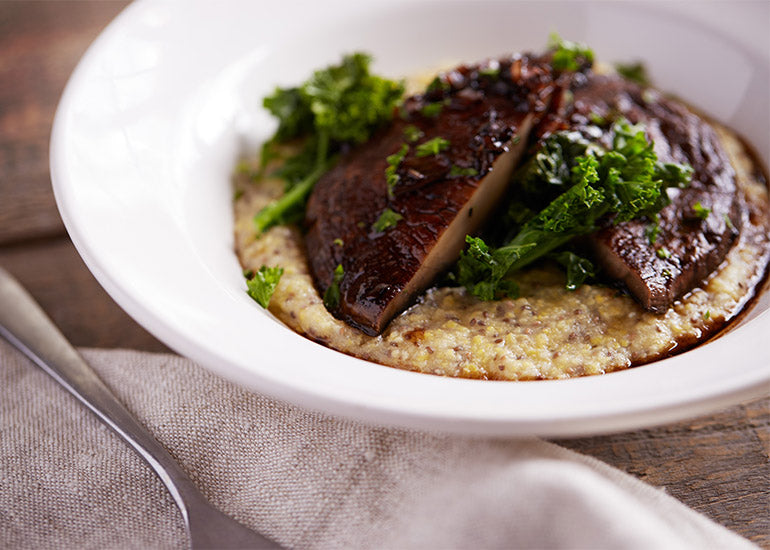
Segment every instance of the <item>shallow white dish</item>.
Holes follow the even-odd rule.
[[[401,371],[348,357],[298,336],[260,309],[249,297],[233,249],[230,175],[238,157],[271,133],[274,124],[260,108],[261,98],[276,85],[292,84],[351,50],[365,50],[375,55],[377,71],[397,77],[452,60],[472,60],[525,49],[541,50],[551,30],[590,44],[605,62],[645,59],[655,82],[737,129],[753,144],[766,165],[770,157],[770,43],[763,23],[770,12],[767,5],[694,4],[661,5],[618,3],[451,3],[368,0],[364,2],[140,2],[127,8],[94,43],[72,76],[58,110],[52,138],[51,169],[57,202],[73,242],[100,283],[130,315],[173,349],[217,373],[257,391],[303,406],[373,423],[477,434],[538,435],[577,435],[636,428],[683,418],[767,393],[770,386],[770,299],[767,292],[737,329],[697,349],[657,363],[609,375],[563,381],[514,383],[449,379]]]

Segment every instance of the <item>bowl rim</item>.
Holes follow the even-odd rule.
[[[248,369],[236,355],[223,355],[218,349],[177,326],[154,305],[148,304],[140,289],[117,276],[115,261],[105,259],[105,243],[97,240],[83,221],[83,193],[76,190],[83,183],[73,172],[72,152],[73,132],[85,140],[73,117],[74,104],[85,100],[96,71],[102,70],[105,52],[115,47],[115,38],[140,22],[154,6],[146,1],[130,5],[103,32],[85,54],[67,84],[55,116],[50,147],[51,176],[57,204],[72,241],[92,273],[113,299],[134,319],[171,348],[221,376],[258,392],[305,407],[374,424],[460,433],[512,435],[573,436],[640,428],[687,417],[767,394],[770,387],[770,354],[755,356],[756,367],[727,380],[714,378],[695,390],[686,384],[655,390],[648,379],[663,368],[697,372],[692,364],[732,360],[736,349],[753,349],[770,328],[770,313],[766,310],[739,328],[693,350],[643,367],[595,377],[535,382],[502,382],[439,378],[375,365],[316,345],[293,333],[291,339],[278,330],[273,348],[289,345],[305,352],[313,345],[313,355],[323,364],[345,365],[346,374],[356,369],[366,372],[367,383],[387,385],[394,393],[378,398],[370,392],[353,396],[350,386],[319,389],[264,370]],[[517,408],[495,411],[489,406],[507,400],[522,400],[534,406],[531,410]],[[572,409],[545,409],[534,402],[545,397],[564,400]],[[643,384],[656,400],[635,399],[628,389]],[[630,398],[628,402],[603,403],[601,396],[620,392]],[[447,408],[446,403],[465,396],[478,406]],[[285,358],[270,357],[282,368],[293,368]],[[241,310],[247,301],[227,295]],[[582,399],[569,402],[578,393]],[[266,324],[275,321],[264,316]]]

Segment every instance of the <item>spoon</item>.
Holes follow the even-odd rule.
[[[200,492],[168,452],[136,419],[115,396],[61,333],[37,303],[9,273],[0,267],[0,334],[58,382],[119,435],[149,464],[167,488],[180,511],[193,549],[216,548],[242,548],[281,549],[277,543],[245,527],[212,506]]]

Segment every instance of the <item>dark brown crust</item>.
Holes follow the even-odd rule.
[[[571,118],[571,126],[585,129],[590,123],[591,115],[609,119],[622,116],[634,123],[644,124],[660,161],[690,164],[694,170],[692,182],[686,189],[668,191],[673,201],[659,213],[659,233],[652,244],[648,234],[650,220],[637,220],[609,226],[594,234],[590,240],[597,258],[609,277],[623,281],[642,306],[651,311],[664,312],[677,299],[697,286],[720,265],[738,236],[744,207],[737,189],[735,172],[715,132],[707,122],[678,102],[616,76],[591,75],[586,84],[575,91],[574,113]],[[705,218],[699,217],[695,208],[696,204],[711,211]]]
[[[658,237],[650,243],[650,219],[607,225],[588,239],[607,277],[623,282],[643,307],[654,312],[664,312],[678,299],[702,283],[722,262],[739,235],[746,209],[736,185],[735,173],[712,126],[681,103],[616,76],[577,73],[556,78],[545,59],[519,56],[494,62],[500,69],[499,77],[483,77],[483,66],[460,67],[442,76],[443,86],[407,100],[401,117],[364,146],[353,151],[318,182],[307,208],[308,233],[306,239],[316,285],[322,293],[332,284],[334,269],[342,264],[345,275],[340,285],[341,302],[333,314],[370,335],[379,334],[394,315],[411,302],[449,262],[435,265],[437,242],[472,198],[529,113],[534,114],[535,136],[542,137],[561,129],[577,129],[593,140],[601,132],[592,120],[626,118],[633,123],[643,123],[660,161],[691,164],[694,176],[688,188],[668,191],[673,202],[660,212]],[[449,140],[452,146],[440,155],[416,158],[414,143],[397,170],[400,180],[389,196],[386,181],[387,158],[405,144],[405,128],[413,124],[424,134],[419,143],[438,136]],[[380,233],[371,227],[386,207],[404,216],[395,227]],[[431,102],[445,104],[439,117],[423,116],[422,109]],[[574,91],[574,101],[569,110],[560,105],[561,90],[568,87]],[[475,176],[447,177],[452,165],[476,170]],[[482,222],[476,211],[477,219],[467,225],[469,234]],[[700,216],[696,204],[710,212]],[[609,139],[606,126],[600,139]]]
[[[444,74],[433,90],[407,100],[400,116],[365,145],[352,151],[318,182],[309,201],[306,213],[307,229],[306,242],[315,283],[322,294],[332,282],[335,268],[342,264],[345,274],[340,284],[340,304],[332,312],[339,318],[369,334],[379,334],[395,314],[408,305],[461,251],[463,234],[458,242],[447,246],[453,249],[439,254],[436,249],[446,231],[472,199],[499,157],[508,151],[511,140],[522,132],[522,126],[542,117],[559,87],[548,63],[539,59],[517,56],[481,66],[463,66]],[[388,164],[387,157],[399,151],[406,141],[405,130],[410,125],[417,127],[423,135],[410,149],[398,169],[399,181],[389,197],[385,174]],[[436,137],[448,139],[450,148],[436,156],[417,158],[415,145]],[[371,227],[386,207],[404,216],[396,226],[380,233]],[[482,213],[467,209],[469,232],[481,223]],[[422,110],[429,104],[444,104],[439,116],[426,116]],[[475,170],[476,175],[449,177],[452,166]],[[497,75],[485,75],[485,68],[498,68]],[[442,258],[438,265],[426,265],[437,258]]]

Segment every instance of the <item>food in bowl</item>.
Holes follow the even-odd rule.
[[[557,39],[544,55],[520,54],[456,67],[433,78],[423,92],[401,99],[401,85],[369,74],[366,56],[347,56],[342,64],[317,72],[304,86],[277,91],[265,104],[282,122],[257,166],[241,171],[236,180],[236,247],[251,295],[296,332],[339,351],[389,366],[439,375],[499,380],[554,379],[605,373],[645,363],[693,347],[719,331],[744,308],[764,279],[768,260],[770,219],[766,178],[742,141],[729,130],[700,116],[680,101],[615,72],[595,70],[589,48]]]

